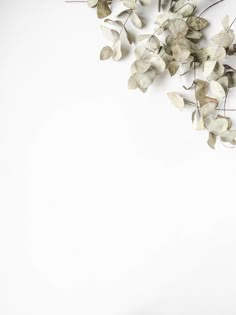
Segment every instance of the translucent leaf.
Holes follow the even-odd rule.
[[[151,66],[151,63],[148,62],[143,60],[137,60],[136,62],[135,60],[135,65],[137,72],[143,73],[147,71]]]
[[[103,47],[100,53],[100,60],[106,60],[112,57],[113,53],[113,51],[111,47],[107,46]]]
[[[172,51],[174,59],[178,61],[178,62],[182,62],[187,60],[188,59],[190,55],[190,51],[188,49],[184,48],[181,47],[176,45],[177,46],[172,47]]]
[[[178,10],[178,13],[180,13],[184,16],[182,17],[186,17],[191,16],[194,11],[195,7],[190,3],[187,3]]]
[[[88,6],[92,8],[96,6],[98,2],[98,0],[87,0],[87,2]]]
[[[230,26],[230,22],[228,14],[227,16],[225,16],[222,20],[222,25],[225,31],[228,31]]]
[[[132,75],[131,76],[128,81],[128,88],[132,90],[136,89],[138,86],[136,79],[136,75],[134,74]]]
[[[216,61],[214,61],[208,60],[210,61],[206,61],[204,65],[204,69],[203,73],[206,78],[212,73],[215,67],[216,63]]]
[[[151,69],[150,69],[144,73],[136,73],[135,75],[136,81],[138,85],[138,86],[144,93],[147,89],[152,83],[154,79],[156,74],[155,75],[155,70]]]
[[[131,15],[130,14],[130,19],[132,23],[136,28],[141,29],[143,25],[142,26],[142,22],[138,15],[133,11]]]
[[[205,119],[205,121],[207,128],[209,132],[215,134],[213,135],[219,136],[224,135],[228,128],[228,122],[226,118],[220,118],[222,117],[214,119],[213,118],[209,118]]]
[[[216,110],[217,104],[213,103],[208,103],[204,105],[200,108],[200,112],[203,118],[214,115],[216,115]]]
[[[119,40],[116,41],[113,47],[113,60],[115,61],[119,61],[122,57],[121,42],[120,38]]]
[[[184,107],[185,106],[184,99],[182,96],[175,92],[171,92],[167,93],[169,99],[173,105],[179,109],[181,109],[181,111]]]
[[[196,114],[194,122],[194,126],[197,131],[201,131],[205,129],[205,126],[204,121],[202,116],[198,117],[197,116]]]
[[[236,145],[236,130],[230,130],[225,136],[221,138],[222,141],[232,143],[230,144]]]
[[[110,40],[112,42],[116,42],[119,38],[120,37],[118,32],[116,30],[110,29],[108,27],[101,25],[101,28],[102,32],[106,39]]]
[[[212,94],[215,98],[220,99],[225,97],[225,91],[221,84],[219,82],[215,81],[211,81],[210,84],[210,89],[212,93]]]
[[[169,21],[168,26],[170,32],[175,36],[178,36],[176,35],[180,34],[184,36],[187,34],[188,30],[188,26],[186,22],[182,19],[175,19],[177,20],[173,20]]]
[[[224,31],[216,35],[212,38],[213,42],[217,44],[217,45],[222,47],[227,48],[234,42],[235,36],[233,31],[231,30],[230,30],[227,32]]]
[[[188,26],[195,30],[196,31],[200,31],[208,26],[208,24],[209,24],[207,20],[199,17],[193,16],[192,16],[188,18],[187,22]]]
[[[136,9],[137,5],[136,6],[136,1],[134,0],[123,0],[123,2],[124,6],[125,6],[133,10]]]
[[[134,56],[135,54],[136,59],[140,59],[143,58],[144,55],[146,51],[146,47],[142,45],[143,46],[140,46],[136,47],[134,51]]]
[[[224,67],[222,63],[217,62],[214,68],[214,71],[208,76],[208,80],[212,80],[216,81],[217,80],[223,76],[225,71]]]
[[[150,61],[151,63],[156,72],[156,74],[159,74],[165,71],[166,67],[166,64],[162,57],[159,56],[161,55],[156,55],[154,56],[150,59]]]
[[[158,38],[156,36],[153,36],[149,37],[149,38],[146,44],[146,47],[151,50],[159,50],[160,46],[160,42]]]
[[[207,48],[207,53],[209,57],[210,60],[221,61],[223,61],[224,60],[226,56],[226,52],[225,48],[221,47],[213,46],[211,46]]]

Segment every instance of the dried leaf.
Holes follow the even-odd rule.
[[[158,38],[157,37],[153,35],[154,36],[149,37],[149,38],[146,44],[146,47],[151,50],[159,50],[160,46],[160,42]]]
[[[171,92],[167,93],[169,99],[173,105],[179,109],[181,109],[181,111],[184,107],[185,106],[184,99],[182,96],[175,92]]]
[[[229,72],[227,73],[228,81],[228,86],[229,88],[233,88],[236,87],[236,73],[234,72]]]
[[[133,10],[136,9],[137,5],[136,6],[136,1],[134,0],[123,0],[123,2],[124,6],[128,7],[128,8]]]
[[[210,133],[212,133],[217,136],[220,136],[224,134],[228,129],[228,122],[226,118],[225,118],[219,117],[221,118],[212,119],[214,118],[207,118],[205,121],[207,128],[208,129]]]
[[[187,34],[188,30],[188,26],[186,22],[182,19],[177,19],[175,20],[170,20],[168,24],[169,31],[175,36],[177,36],[179,34],[185,36]]]
[[[135,76],[137,84],[141,91],[146,92],[147,88],[151,85],[156,75],[155,70],[151,69],[150,69],[144,73],[136,73]]]
[[[222,137],[221,140],[224,142],[228,142],[232,144],[232,145],[236,145],[236,130],[230,130],[227,134]]]
[[[119,38],[120,37],[118,32],[116,30],[110,29],[108,27],[101,25],[101,28],[102,32],[106,39],[110,40],[112,42],[116,42]]]
[[[111,47],[107,46],[103,47],[100,53],[100,60],[106,60],[112,57],[113,53],[113,51]]]
[[[225,91],[221,84],[218,82],[213,80],[213,81],[210,82],[210,89],[212,93],[213,96],[218,99],[221,99],[225,97]]]
[[[130,14],[130,19],[132,23],[136,28],[141,29],[143,27],[142,22],[139,16],[133,11],[131,15]]]
[[[216,61],[214,61],[208,60],[210,61],[206,61],[204,65],[204,69],[203,73],[205,77],[209,77],[210,73],[211,75],[215,67],[216,63]]]
[[[87,3],[90,8],[96,7],[98,2],[98,0],[87,0]]]
[[[230,22],[228,14],[227,16],[225,16],[222,20],[222,25],[225,31],[228,31],[230,26]]]
[[[209,23],[208,22],[207,20],[199,17],[193,16],[192,16],[188,18],[187,22],[188,26],[192,28],[192,29],[196,31],[200,31],[207,27]]]
[[[215,149],[215,147],[217,139],[216,135],[214,135],[214,134],[210,132],[209,135],[208,141],[207,142],[209,146],[213,149]]]
[[[172,51],[174,59],[179,62],[183,62],[187,60],[188,59],[190,55],[190,51],[188,49],[184,48],[181,47],[176,45],[177,46],[172,47]]]
[[[111,9],[109,8],[107,0],[98,0],[97,7],[97,14],[98,18],[102,19],[110,15],[111,13]]]
[[[169,71],[171,76],[174,76],[177,72],[179,68],[180,65],[179,64],[177,61],[173,61],[169,63],[168,68]]]
[[[116,41],[113,47],[113,57],[112,55],[113,61],[119,61],[122,57],[121,42],[120,38],[119,40]]]
[[[233,31],[231,30],[230,30],[226,32],[224,31],[216,35],[212,38],[213,42],[217,44],[218,46],[222,47],[227,48],[234,42],[235,36]]]
[[[123,27],[123,23],[121,21],[117,20],[105,19],[104,22],[109,24],[112,25],[120,27]]]
[[[135,67],[137,71],[137,72],[144,73],[151,67],[151,63],[143,60],[138,60],[136,61],[135,62]]]

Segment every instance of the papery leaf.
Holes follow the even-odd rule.
[[[184,36],[187,34],[188,30],[188,26],[186,22],[182,19],[178,19],[174,20],[170,20],[168,24],[169,31],[175,36],[178,36],[176,35],[180,34]]]
[[[167,93],[169,99],[173,105],[179,109],[183,109],[185,105],[184,98],[182,96],[175,92],[171,92]]]
[[[134,0],[123,0],[123,2],[124,6],[128,7],[128,8],[133,10],[136,9],[137,5],[136,6],[136,1]]]
[[[218,46],[222,47],[227,48],[234,42],[235,36],[233,31],[231,30],[230,30],[226,32],[224,31],[216,35],[212,38],[212,41],[218,45]]]
[[[228,80],[228,84],[229,88],[233,88],[236,87],[236,73],[234,72],[228,72],[227,74]]]
[[[137,60],[136,62],[135,60],[135,65],[137,72],[144,73],[151,67],[151,63],[143,60]]]
[[[208,141],[207,142],[209,146],[213,149],[215,149],[216,142],[217,140],[217,136],[210,132],[209,135]]]
[[[87,3],[90,8],[96,7],[98,2],[98,0],[87,0]]]
[[[214,61],[208,60],[210,61],[206,61],[204,65],[204,69],[203,73],[205,77],[207,77],[211,74],[212,74],[213,71],[216,65],[216,61]]]
[[[225,31],[228,31],[230,26],[230,22],[229,17],[227,14],[222,20],[222,22],[221,22],[223,27]]]
[[[111,14],[111,10],[108,4],[107,0],[98,0],[97,7],[97,14],[98,18],[102,19],[110,15]]]
[[[123,27],[123,23],[121,21],[117,20],[105,19],[104,22],[114,26]]]
[[[142,22],[139,16],[133,11],[131,15],[130,14],[130,19],[132,23],[136,28],[141,29],[143,27]]]
[[[225,91],[221,84],[219,82],[212,80],[210,83],[210,89],[212,93],[213,96],[218,99],[221,99],[225,97]]]
[[[178,62],[182,62],[186,61],[189,57],[190,55],[190,51],[188,49],[184,48],[181,47],[176,45],[177,46],[172,47],[172,51],[174,59],[178,61]]]
[[[195,30],[196,31],[200,31],[207,27],[209,23],[208,22],[207,20],[199,17],[193,16],[192,16],[188,18],[187,22],[188,26]]]
[[[217,136],[219,136],[224,135],[224,134],[228,129],[228,122],[226,118],[224,118],[220,117],[215,119],[213,118],[206,118],[205,121],[207,128],[208,129],[210,133],[212,133]]]
[[[180,65],[179,64],[177,61],[173,61],[169,63],[168,68],[169,71],[171,76],[174,76],[177,72],[179,68]]]
[[[116,42],[119,38],[120,37],[118,32],[115,30],[109,28],[103,25],[101,25],[101,28],[102,32],[106,39],[110,40],[112,42]]]
[[[113,61],[119,61],[122,57],[121,42],[121,41],[122,40],[118,39],[113,46],[113,57],[112,55]]]
[[[106,60],[112,57],[113,53],[113,51],[111,47],[107,46],[103,47],[100,53],[100,60]]]
[[[232,144],[232,145],[236,145],[236,130],[230,130],[227,134],[222,137],[221,140],[224,142],[228,142]]]

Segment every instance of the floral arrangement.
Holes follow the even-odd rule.
[[[89,7],[96,8],[98,18],[104,21],[101,30],[109,44],[101,49],[100,60],[112,59],[118,61],[123,58],[124,44],[134,48],[134,61],[131,66],[128,82],[129,89],[138,89],[144,92],[152,85],[153,81],[162,75],[167,70],[171,76],[179,75],[181,77],[187,75],[192,77],[191,84],[182,87],[191,94],[188,99],[176,92],[168,92],[169,101],[180,110],[190,106],[193,110],[192,121],[196,130],[205,130],[209,133],[208,144],[214,150],[217,140],[228,146],[236,146],[236,131],[232,127],[232,121],[228,113],[236,110],[227,108],[227,100],[230,90],[236,86],[236,70],[227,63],[228,56],[236,55],[235,33],[232,28],[236,19],[231,21],[228,15],[222,19],[222,29],[209,41],[207,46],[203,47],[200,45],[205,31],[209,24],[208,20],[202,17],[206,11],[225,0],[214,3],[199,14],[197,8],[198,0],[173,0],[165,1],[158,0],[157,4],[159,12],[155,21],[155,27],[152,34],[144,34],[136,31],[142,29],[144,25],[142,14],[145,6],[151,6],[151,0],[120,0],[119,4],[122,8],[118,15],[111,18],[113,3],[117,0],[87,0]],[[163,6],[168,7],[164,12],[160,13]]]

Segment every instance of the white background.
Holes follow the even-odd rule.
[[[168,75],[156,82],[147,94],[126,90],[130,58],[117,64],[98,61],[99,49],[106,43],[101,34],[95,12],[83,4],[66,4],[59,0],[0,0],[0,229],[0,314],[5,315],[177,315],[231,315],[236,314],[236,214],[235,199],[236,151],[219,146],[215,152],[206,146],[207,134],[192,130],[190,111],[180,113],[167,101],[166,92],[179,86],[179,80],[170,80]],[[235,1],[226,1],[205,15],[214,23],[209,29],[209,34],[220,29],[220,18],[235,11]],[[200,1],[202,9],[215,1]],[[234,99],[230,97],[229,106],[235,105]]]

